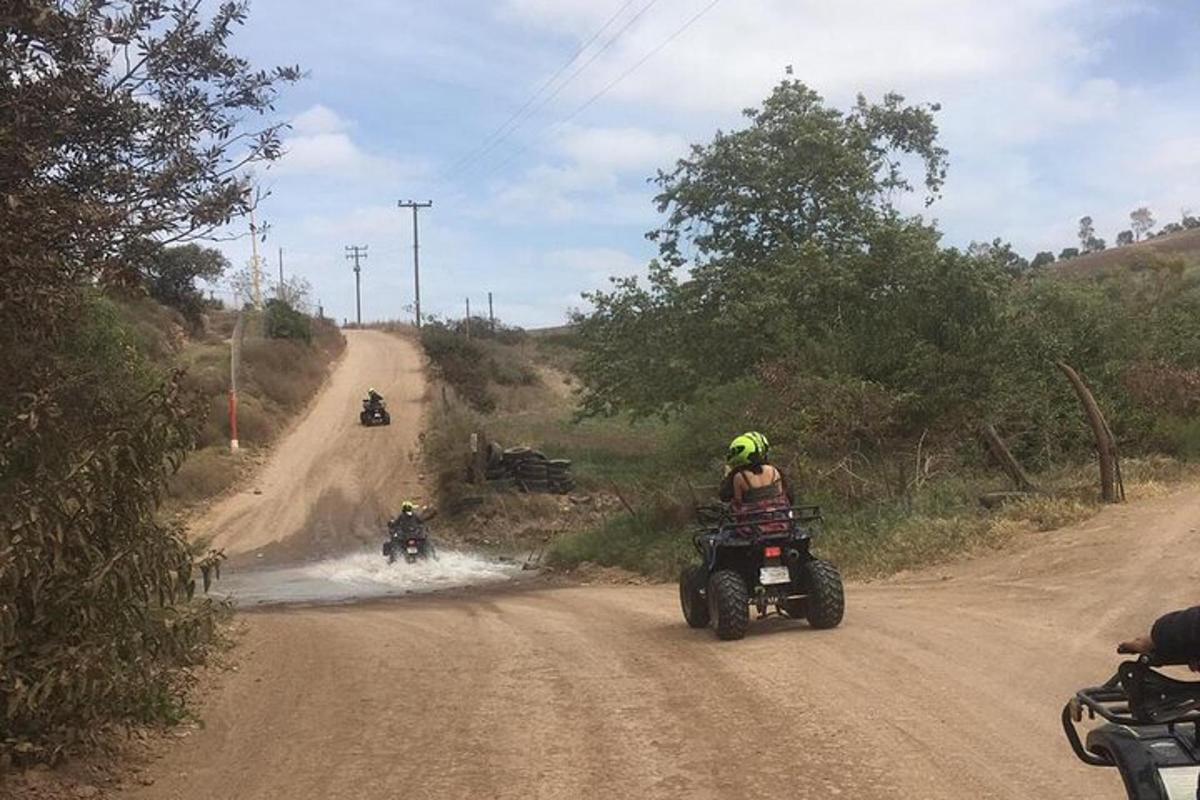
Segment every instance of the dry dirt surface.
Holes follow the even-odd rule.
[[[339,553],[356,542],[377,540],[384,516],[395,512],[404,498],[421,493],[416,460],[426,388],[419,346],[411,340],[379,331],[346,331],[348,346],[317,399],[276,445],[266,465],[244,489],[221,500],[192,526],[193,537],[211,537],[213,545],[242,560],[263,553],[268,562]],[[362,427],[358,417],[367,388],[372,386],[384,396],[392,421],[390,426]]]
[[[1073,758],[1057,725],[1061,705],[1076,688],[1105,680],[1117,661],[1112,649],[1118,638],[1143,632],[1159,612],[1196,601],[1200,489],[1107,511],[1082,526],[1028,538],[1007,552],[874,584],[848,586],[848,615],[842,628],[820,632],[780,619],[756,623],[745,641],[726,643],[684,626],[672,586],[514,587],[330,608],[294,608],[247,615],[240,670],[228,675],[203,712],[205,725],[152,768],[153,782],[121,796],[130,800],[314,798],[806,798],[1123,798],[1116,772],[1085,768]]]

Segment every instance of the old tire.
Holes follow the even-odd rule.
[[[841,576],[832,564],[816,558],[803,566],[805,582],[808,592],[806,600],[806,614],[809,624],[815,629],[830,629],[838,626],[844,617],[844,594]]]
[[[705,569],[701,566],[695,565],[682,569],[679,579],[679,590],[682,613],[688,625],[693,628],[706,628],[710,623],[710,611],[704,589],[705,581]]]
[[[745,582],[737,572],[730,570],[719,570],[710,577],[708,585],[708,596],[709,612],[716,635],[723,640],[737,640],[743,638],[749,626],[749,594]]]

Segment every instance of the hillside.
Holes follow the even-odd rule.
[[[1082,276],[1096,275],[1131,266],[1138,257],[1150,254],[1181,257],[1191,266],[1200,266],[1200,228],[1161,236],[1131,245],[1111,248],[1095,253],[1080,256],[1064,261],[1057,262],[1056,267],[1062,274]]]

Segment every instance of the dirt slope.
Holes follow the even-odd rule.
[[[204,716],[208,725],[156,766],[156,781],[127,795],[142,800],[221,798],[639,798],[1113,798],[1123,797],[1116,774],[1082,767],[1070,754],[1057,726],[1060,705],[1076,687],[1106,678],[1115,662],[1111,647],[1118,637],[1143,631],[1157,612],[1196,600],[1199,489],[1112,511],[1080,527],[1029,539],[1014,551],[879,584],[851,586],[845,627],[822,633],[792,622],[758,623],[744,642],[725,643],[683,626],[672,587],[523,588],[339,608],[289,610],[249,615],[241,670],[230,675]]]
[[[312,407],[277,444],[267,465],[244,490],[219,502],[193,526],[193,536],[211,536],[214,544],[232,555],[264,553],[269,561],[325,554],[345,549],[349,544],[375,537],[381,517],[395,510],[404,497],[419,494],[420,488],[415,461],[425,390],[421,356],[417,344],[381,331],[346,331],[347,350]],[[370,385],[385,397],[393,420],[390,427],[363,428],[358,421],[361,399]]]

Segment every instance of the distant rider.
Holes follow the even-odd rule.
[[[734,522],[752,519],[760,522],[754,526],[758,533],[773,533],[786,530],[790,523],[782,521],[792,507],[793,498],[783,474],[769,462],[769,442],[763,434],[752,431],[739,436],[732,441],[726,455],[726,475],[721,485],[720,496],[723,501],[730,503]],[[753,530],[746,528],[742,532],[752,534]],[[774,518],[780,522],[769,522]]]
[[[382,404],[383,398],[373,387],[368,389],[367,398],[367,403],[369,407],[377,407]]]
[[[404,501],[401,506],[400,513],[389,522],[389,529],[399,529],[407,534],[415,532],[420,529],[424,522],[421,516],[417,513],[415,505],[412,501]]]

